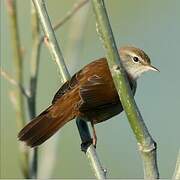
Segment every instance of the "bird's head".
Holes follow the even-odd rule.
[[[158,69],[151,65],[151,63],[150,59],[146,53],[142,50],[138,48],[127,46],[128,47],[124,47],[120,48],[119,53],[120,51],[120,57],[122,61],[123,65],[123,66],[130,77],[131,77],[135,80],[143,73],[151,70],[152,71],[159,71]]]

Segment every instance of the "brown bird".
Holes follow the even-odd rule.
[[[92,62],[86,66],[78,72],[58,90],[54,97],[50,106],[38,116],[36,117],[21,130],[18,135],[19,140],[24,141],[29,146],[34,147],[39,145],[44,142],[54,134],[63,126],[68,122],[76,117],[82,117],[90,121],[93,129],[93,143],[95,146],[97,140],[94,125],[109,119],[114,116],[122,112],[123,110],[120,100],[114,85],[113,81],[107,62],[106,58],[102,58]],[[145,52],[140,49],[133,47],[124,47],[119,49],[120,57],[122,61],[123,66],[126,72],[132,92],[135,94],[136,88],[136,81],[139,76],[144,72],[151,70],[156,71],[159,70],[151,65],[150,59]]]

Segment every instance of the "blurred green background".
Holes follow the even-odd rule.
[[[158,144],[158,161],[161,178],[171,178],[173,173],[178,152],[180,145],[180,135],[179,131],[180,123],[179,117],[180,103],[180,73],[179,45],[180,39],[180,23],[179,21],[180,13],[179,9],[180,5],[180,0],[153,0],[149,1],[139,0],[106,0],[107,7],[116,41],[118,47],[125,45],[134,45],[145,50],[150,57],[154,65],[160,69],[161,73],[148,73],[138,80],[138,88],[135,98],[144,119],[152,135]],[[98,140],[97,151],[104,167],[108,169],[108,178],[143,178],[143,171],[141,161],[137,148],[136,141],[130,128],[124,113],[96,126]],[[61,27],[56,33],[57,38],[59,42],[68,67],[72,74],[94,59],[104,56],[104,51],[96,33],[95,26],[95,21],[91,7],[82,8],[80,18],[82,18],[82,14],[87,17],[83,30],[77,30],[79,23],[78,19],[72,26],[73,18]],[[52,172],[52,178],[92,178],[94,177],[86,157],[80,150],[80,138],[74,120],[63,127],[56,136],[52,138],[40,148],[42,153],[56,141],[58,142],[54,168]],[[15,112],[9,99],[9,93],[14,87],[1,77],[1,117],[0,172],[0,178],[23,178],[19,166],[19,157],[15,116]],[[38,80],[37,105],[37,112],[39,113],[50,104],[52,98],[56,91],[60,86],[60,81],[56,66],[52,60],[47,49],[43,46],[40,63],[40,70]],[[18,0],[18,14],[22,45],[25,52],[24,68],[25,70],[25,86],[28,86],[29,64],[31,49],[31,44],[30,1],[26,0]],[[6,7],[5,0],[1,0],[1,66],[6,70],[12,74],[14,73],[12,52],[10,40],[11,36],[9,29],[9,21]],[[47,6],[52,22],[56,22],[63,17],[76,1],[74,0],[48,0]],[[70,43],[72,38],[75,38],[82,33],[82,39],[76,47]],[[41,161],[47,165],[44,159],[45,155],[51,158],[51,154],[41,155]],[[41,174],[46,173],[46,168],[40,167]]]

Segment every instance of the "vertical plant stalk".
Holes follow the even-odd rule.
[[[155,179],[159,178],[159,174],[157,165],[156,152],[156,143],[152,138],[145,124],[138,108],[135,101],[131,91],[120,59],[112,31],[108,17],[104,2],[103,0],[92,0],[93,9],[96,18],[96,22],[98,33],[106,51],[106,55],[108,63],[113,79],[116,88],[125,111],[131,127],[137,140],[144,167],[144,179]]]
[[[69,54],[71,55],[67,57],[67,60],[70,60],[71,67],[75,67],[75,66],[78,61],[80,53],[80,48],[81,50],[83,38],[85,34],[84,28],[86,27],[89,10],[90,5],[89,0],[79,0],[75,2],[70,10],[67,11],[63,18],[62,18],[57,22],[55,26],[53,26],[54,31],[58,30],[61,27],[68,21],[71,20],[69,28],[68,27],[69,31],[66,33],[71,35],[68,39],[66,54],[69,55]],[[46,179],[50,178],[54,167],[56,162],[56,158],[58,154],[57,149],[59,145],[59,136],[55,136],[54,138],[45,145],[45,147],[41,153],[41,157],[43,157],[42,161],[40,162],[38,176],[41,179],[47,178]],[[68,67],[68,71],[71,72],[69,68]],[[56,25],[56,29],[54,28]]]
[[[32,30],[32,51],[30,64],[30,85],[29,89],[30,95],[28,99],[27,100],[30,119],[32,119],[36,117],[36,98],[37,86],[38,72],[39,68],[40,50],[40,40],[39,42],[40,36],[39,23],[37,14],[33,4],[31,6],[31,12]],[[37,179],[38,169],[38,149],[37,147],[32,150],[30,162],[30,178],[33,179]]]
[[[17,83],[23,85],[23,59],[21,51],[21,47],[20,42],[18,25],[17,18],[16,0],[8,0],[6,1],[7,5],[7,9],[9,14],[10,24],[10,33],[12,37],[12,41],[13,57],[14,63],[13,67],[15,71],[15,79]],[[19,88],[16,90],[16,94],[14,100],[16,101],[15,104],[16,117],[18,130],[20,130],[25,124],[25,114],[24,103],[23,94],[22,94],[20,89]],[[28,152],[27,147],[23,146],[20,143],[20,149],[21,153],[20,158],[21,167],[24,178],[28,178],[29,176],[28,168],[29,164],[28,157]]]
[[[63,56],[57,41],[55,35],[54,31],[51,24],[50,19],[48,15],[46,10],[45,3],[43,0],[32,0],[36,9],[42,26],[45,36],[46,43],[48,46],[50,52],[53,59],[57,65],[62,79],[62,82],[66,82],[69,78],[70,80],[70,75],[66,67]]]
[[[12,0],[8,0],[7,3],[7,7],[10,18],[10,28],[9,28],[11,32],[10,32],[12,37],[12,41],[13,57],[14,63],[15,79],[18,84],[23,84],[23,60],[21,50],[21,48],[19,34],[17,19],[16,6],[16,1]],[[18,128],[20,129],[25,123],[24,104],[24,102],[23,97],[21,93],[18,88],[16,93],[17,95],[17,99],[18,107],[16,107],[17,114],[18,124]]]
[[[90,163],[90,165],[93,171],[96,178],[96,179],[103,180],[101,179],[106,179],[106,175],[107,173],[106,169],[103,168],[101,163],[99,159],[95,149],[93,145],[92,146],[92,141],[88,126],[86,122],[87,121],[82,120],[81,118],[77,118],[76,121],[77,126],[79,131],[82,143],[81,146],[81,150],[86,154],[88,159]]]
[[[32,0],[37,11],[42,27],[46,37],[46,44],[47,44],[52,57],[55,61],[58,67],[60,73],[62,77],[62,82],[64,82],[70,79],[70,75],[66,67],[63,56],[57,41],[55,35],[54,31],[52,27],[50,19],[47,12],[44,0]],[[86,154],[90,156],[95,156],[97,154],[93,152],[95,152],[95,148],[93,146],[89,146]],[[96,157],[94,157],[94,162],[90,162],[93,164],[98,161],[97,155]],[[102,169],[101,168],[94,170],[96,171],[100,169]]]
[[[179,180],[180,178],[180,148],[179,151],[178,155],[175,169],[172,179],[175,180]]]

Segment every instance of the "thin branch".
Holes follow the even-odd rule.
[[[180,178],[180,148],[179,151],[176,164],[175,170],[173,176],[173,178],[171,179],[175,180],[179,180]]]
[[[67,34],[70,34],[67,45],[66,50],[66,54],[68,55],[66,64],[67,64],[69,59],[71,65],[69,68],[71,67],[75,67],[76,63],[78,63],[79,56],[82,49],[83,43],[83,38],[86,33],[84,30],[88,21],[88,18],[90,3],[86,3],[88,4],[82,8],[72,16],[71,15],[72,20],[70,22],[70,27],[69,25],[68,30]],[[57,153],[57,147],[60,141],[59,140],[59,136],[56,136],[53,138],[46,144],[41,153],[41,155],[43,158],[39,164],[40,164],[39,173],[39,178],[42,179],[46,178],[47,179],[51,177],[52,171],[56,162]],[[84,1],[80,0],[76,4],[83,2]],[[70,73],[72,69],[68,69]],[[64,23],[60,25],[62,26]],[[75,7],[75,6],[76,5],[72,6]]]
[[[40,51],[40,41],[39,43],[40,36],[40,32],[38,16],[35,9],[33,4],[32,3],[31,7],[32,31],[32,41],[33,39],[32,46],[32,51],[30,63],[31,63],[30,70],[30,83],[31,101],[32,107],[30,108],[32,112],[32,114],[30,115],[33,119],[36,115],[36,101],[37,83],[39,69]]]
[[[63,25],[78,12],[78,9],[79,11],[81,7],[82,8],[85,4],[89,2],[89,0],[80,0],[80,1],[75,3],[72,8],[72,9],[68,11],[66,15],[56,23],[53,25],[53,29],[56,31],[57,30]],[[39,41],[39,42],[41,46],[44,40],[46,43],[46,36],[42,36],[44,37],[41,37]]]
[[[20,89],[21,93],[27,98],[29,98],[30,95],[28,91],[26,90],[25,89],[21,84],[18,84],[16,80],[6,71],[1,68],[0,69],[0,74],[3,78],[4,76],[4,80],[5,79],[11,84],[15,86]]]
[[[98,33],[106,50],[108,63],[114,82],[122,104],[127,116],[132,129],[137,140],[144,167],[144,179],[155,179],[159,177],[158,166],[157,168],[156,151],[156,144],[152,138],[145,124],[138,108],[136,104],[128,83],[119,55],[115,42],[114,38],[108,17],[104,2],[103,0],[91,0],[92,3],[96,20]]]
[[[45,2],[41,0],[33,0],[33,2],[35,6],[38,13],[41,24],[43,28],[44,33],[46,38],[46,42],[48,46],[50,52],[53,59],[56,63],[58,67],[60,73],[62,77],[62,82],[66,82],[70,77],[70,75],[65,65],[64,59],[59,46],[58,45],[57,41],[55,37],[55,34],[53,30],[52,26],[50,22],[50,19],[47,13],[45,5]]]
[[[59,46],[56,39],[55,34],[50,21],[46,8],[44,0],[33,0],[33,2],[35,6],[43,29],[48,41],[48,47],[53,59],[54,59],[57,64],[58,67],[61,75],[62,77],[62,82],[63,82],[67,81],[70,77],[70,75],[65,65],[64,59]],[[95,153],[91,153],[95,151],[95,150],[93,146],[89,146],[87,152],[89,152],[89,156],[94,156],[94,161],[90,162],[93,164],[98,161],[97,157]],[[95,171],[97,171],[102,168],[97,168],[99,169],[95,169]]]
[[[15,78],[17,82],[17,84],[19,84],[23,85],[23,60],[21,52],[21,48],[19,34],[18,24],[17,20],[16,1],[12,0],[7,0],[6,2],[9,15],[10,23],[10,33],[12,36],[12,46],[13,52],[14,66],[13,66],[15,70]],[[20,89],[17,89],[16,94],[17,103],[17,107],[15,107],[16,112],[16,116],[18,129],[21,129],[25,124],[25,115],[23,94],[21,93]],[[20,155],[21,161],[21,166],[24,177],[27,178],[29,177],[28,170],[28,163],[29,165],[28,156],[28,152],[26,148],[22,149],[22,147],[20,147],[21,153],[21,157]]]
[[[77,11],[87,3],[90,1],[88,0],[81,0],[77,2],[73,5],[73,6],[71,10],[69,10],[65,16],[60,20],[56,23],[55,24],[54,26],[53,24],[53,29],[56,30],[71,18]]]
[[[39,23],[37,14],[33,4],[32,2],[31,7],[31,12],[32,30],[32,51],[30,63],[31,63],[30,70],[30,96],[28,99],[28,107],[30,118],[30,119],[34,119],[32,118],[36,117],[36,101],[37,83],[39,69],[40,51],[40,40],[39,42],[40,36]],[[33,149],[31,158],[30,167],[30,178],[33,179],[37,179],[38,169],[38,148],[36,147],[37,148]]]
[[[92,169],[95,175],[96,179],[101,179],[99,180],[106,179],[106,175],[107,171],[103,168],[101,163],[98,157],[96,150],[92,144],[92,141],[88,126],[86,122],[87,121],[82,120],[81,118],[77,118],[76,121],[77,126],[79,131],[82,143],[81,146],[81,150],[86,153],[88,159],[90,163]]]
[[[22,59],[21,48],[19,36],[19,33],[17,21],[16,6],[16,2],[12,0],[7,0],[7,8],[9,13],[10,19],[10,28],[12,36],[13,55],[14,62],[15,76],[15,77],[18,84],[23,84],[23,79],[22,62],[23,61]],[[18,111],[19,117],[21,121],[21,127],[18,128],[22,128],[25,123],[24,105],[23,97],[20,91],[18,89],[17,92],[17,96],[19,106],[19,110]]]

